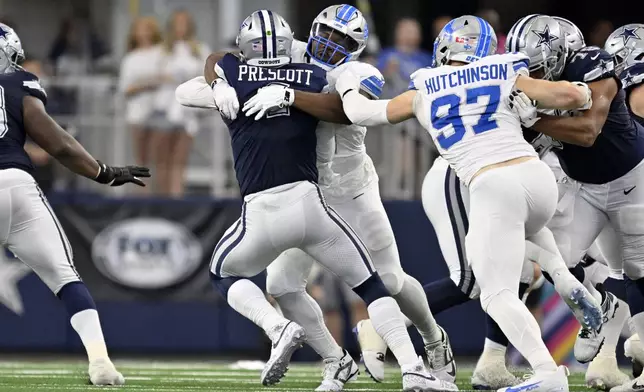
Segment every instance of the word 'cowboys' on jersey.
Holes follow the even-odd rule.
[[[562,149],[556,151],[563,169],[568,176],[575,180],[586,183],[599,184],[605,184],[623,176],[630,171],[644,159],[644,128],[632,118],[626,105],[626,95],[624,90],[620,88],[610,104],[609,112],[600,133],[591,147],[585,147],[564,143]],[[561,79],[572,82],[579,81],[589,84],[607,79],[614,79],[619,88],[621,84],[615,73],[613,59],[606,51],[597,47],[585,47],[574,53],[566,65],[562,74]]]
[[[24,149],[24,144],[26,140],[26,133],[23,120],[23,100],[25,96],[33,96],[46,104],[47,98],[45,91],[40,85],[37,76],[25,71],[18,71],[0,75],[0,169],[16,168],[29,172],[33,170],[31,161]]]
[[[317,183],[316,150],[317,143],[316,130],[319,120],[293,107],[272,109],[259,122],[240,113],[234,121],[225,120],[231,137],[235,169],[242,196],[258,192],[279,186],[300,181],[309,181]],[[263,67],[248,65],[232,54],[227,54],[218,63],[215,69],[218,75],[223,78],[235,89],[241,107],[263,87],[275,84],[282,85],[302,91],[320,93],[327,84],[325,71],[317,66],[308,64],[289,64],[276,68]]]
[[[500,162],[524,156],[536,156],[535,150],[523,139],[519,117],[507,106],[506,99],[514,88],[515,80],[519,74],[528,75],[528,58],[521,54],[503,54],[489,56],[463,66],[451,66],[447,65],[435,68],[424,68],[413,73],[410,87],[418,90],[414,105],[415,114],[424,128],[428,130],[441,154],[454,169],[465,184],[469,184],[473,175],[483,167]]]

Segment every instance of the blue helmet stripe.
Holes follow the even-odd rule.
[[[271,10],[268,10],[269,19],[270,19],[271,30],[272,34],[271,33],[273,51],[272,56],[273,57],[277,57],[277,41],[275,25],[275,18]]]
[[[259,18],[262,31],[262,42],[263,58],[268,58],[267,55],[267,43],[266,28],[266,24],[262,11],[257,11]]]
[[[485,27],[485,44],[482,52],[481,57],[487,56],[490,49],[491,44],[492,40],[492,35],[491,33],[492,29],[488,22],[483,19],[481,19],[481,21]]]
[[[336,20],[345,26],[348,22],[348,20],[353,14],[357,9],[354,7],[350,5],[343,4],[342,6],[337,13]]]
[[[480,58],[484,56],[485,47],[487,42],[486,41],[486,40],[488,36],[486,23],[481,18],[477,17],[476,18],[479,23],[480,31],[480,37],[477,43],[477,47],[475,51],[475,56]]]

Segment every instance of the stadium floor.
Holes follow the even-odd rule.
[[[117,390],[163,392],[208,391],[239,391],[250,392],[313,391],[321,379],[321,366],[294,364],[284,380],[279,385],[265,388],[259,382],[260,370],[247,370],[257,364],[250,363],[240,367],[239,364],[220,362],[161,362],[139,360],[135,361],[116,361],[116,365],[126,378],[127,385]],[[85,363],[79,361],[29,360],[23,361],[0,362],[0,392],[23,391],[37,392],[86,391],[98,390],[88,384]],[[400,390],[400,375],[394,367],[387,371],[387,382],[378,385],[362,372],[357,381],[350,383],[345,391],[393,391]],[[574,373],[570,378],[570,391],[589,391],[583,384],[583,373]],[[469,380],[471,372],[464,370],[459,373],[457,384],[464,392],[471,388]]]

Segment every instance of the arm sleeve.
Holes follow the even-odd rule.
[[[211,87],[208,84],[203,76],[200,76],[183,83],[184,84],[179,85],[175,91],[175,96],[178,102],[183,106],[201,108],[209,108],[216,109],[215,103]]]
[[[343,108],[346,115],[352,123],[363,126],[371,126],[383,124],[390,124],[387,117],[387,106],[391,100],[370,100],[362,95],[357,91],[354,90],[347,92],[343,98]]]

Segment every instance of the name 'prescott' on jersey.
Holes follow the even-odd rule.
[[[266,116],[256,122],[252,116],[239,115],[234,121],[225,119],[231,138],[235,169],[242,196],[258,192],[278,186],[299,181],[309,181],[317,183],[316,150],[317,140],[315,131],[319,120],[295,108],[286,107],[267,112]],[[308,64],[288,64],[278,68],[263,68],[246,64],[232,54],[227,54],[217,63],[216,72],[236,90],[241,108],[260,88],[273,84],[281,84],[298,90],[319,93],[327,85],[326,72],[317,66]]]
[[[611,103],[606,122],[592,147],[584,147],[563,143],[563,148],[555,151],[566,174],[573,179],[581,182],[595,184],[604,184],[614,180],[629,172],[644,159],[644,128],[633,119],[626,105],[626,92],[620,88],[617,94]],[[621,88],[621,83],[615,74],[612,57],[602,49],[597,47],[585,47],[575,53],[565,66],[561,79],[573,82],[578,81],[589,83],[611,78],[615,79]]]
[[[435,68],[425,68],[413,73],[410,88],[418,89],[414,104],[414,111],[421,124],[427,129],[434,140],[440,153],[450,164],[464,183],[468,185],[474,174],[484,167],[496,163],[524,156],[537,156],[535,150],[524,140],[518,116],[507,106],[506,99],[513,90],[516,78],[520,74],[528,74],[528,58],[521,54],[503,54],[489,56],[463,66],[443,66]]]
[[[0,169],[15,168],[30,172],[34,169],[31,161],[24,149],[24,145],[27,137],[23,120],[23,97],[28,96],[36,97],[46,104],[47,98],[45,91],[40,85],[37,76],[25,71],[18,71],[0,75]]]

